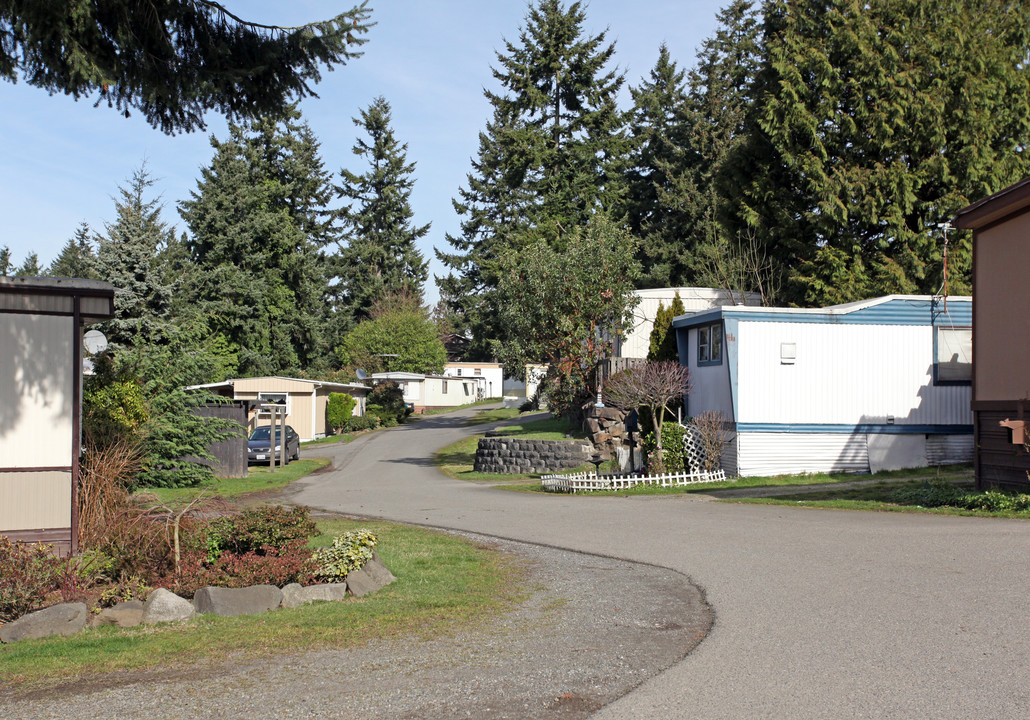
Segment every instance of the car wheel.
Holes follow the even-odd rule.
[[[294,452],[291,459],[294,460],[299,460],[299,444],[297,448]]]

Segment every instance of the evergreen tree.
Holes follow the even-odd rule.
[[[936,293],[942,282],[941,241],[936,227],[965,205],[1027,175],[1030,158],[1024,150],[1030,137],[1030,68],[1025,59],[1030,40],[1030,16],[1020,8],[989,0],[770,0],[765,16],[766,61],[758,78],[754,106],[748,120],[748,143],[739,149],[727,187],[734,212],[728,217],[730,230],[750,229],[786,270],[788,300],[802,305],[823,305],[890,293]],[[949,272],[952,293],[968,291],[970,248],[966,237],[951,245]]]
[[[0,276],[7,276],[11,274],[14,269],[10,247],[5,245],[0,248]]]
[[[211,0],[69,0],[60,3],[9,0],[0,4],[0,77],[14,83],[20,76],[29,84],[53,93],[96,98],[128,116],[130,108],[140,111],[150,124],[168,133],[203,128],[203,112],[214,109],[231,119],[260,117],[312,93],[309,84],[320,80],[319,64],[343,64],[358,54],[352,49],[367,41],[357,35],[367,31],[370,11],[364,4],[329,20],[294,28],[272,27],[242,20]]]
[[[94,269],[95,259],[89,226],[86,222],[82,222],[72,238],[70,238],[60,253],[51,264],[48,270],[48,276],[57,277],[95,279]]]
[[[119,188],[120,198],[115,203],[117,221],[105,225],[106,234],[97,238],[97,251],[93,263],[93,275],[111,283],[115,288],[115,318],[99,326],[110,342],[123,346],[133,345],[139,337],[151,342],[160,339],[163,327],[169,320],[169,313],[174,287],[165,282],[159,258],[162,249],[173,237],[172,231],[161,218],[162,205],[159,198],[147,200],[146,194],[156,181],[148,174],[145,163],[133,173],[127,187]]]
[[[283,374],[326,362],[324,337],[326,280],[319,249],[332,235],[326,207],[332,192],[318,150],[319,144],[294,107],[281,118],[267,118],[245,126],[230,125],[228,141],[210,140],[215,153],[190,199],[181,203],[180,212],[192,234],[187,244],[193,269],[184,294],[191,309],[206,319],[211,331],[239,354],[239,373],[246,375]]]
[[[687,246],[692,238],[689,210],[696,205],[697,190],[686,177],[687,188],[682,187],[684,169],[696,167],[699,161],[690,143],[685,74],[670,57],[667,47],[663,44],[659,51],[659,57],[648,78],[638,88],[629,88],[634,104],[629,123],[632,146],[628,164],[624,204],[626,220],[631,233],[641,238],[640,257],[643,273],[638,281],[643,288],[684,285],[690,277],[689,264],[692,256]]]
[[[43,273],[38,260],[38,254],[35,252],[30,252],[26,257],[22,264],[14,274],[18,277],[40,277]]]
[[[500,337],[496,300],[499,256],[541,237],[560,245],[569,233],[586,222],[600,208],[612,206],[620,193],[621,162],[625,155],[624,119],[615,102],[624,78],[608,68],[615,46],[606,42],[606,31],[594,36],[583,35],[585,14],[579,1],[566,7],[558,0],[540,0],[530,8],[517,42],[505,41],[505,51],[497,53],[498,67],[492,71],[501,91],[484,91],[493,109],[493,117],[480,137],[480,150],[467,184],[453,205],[463,218],[460,237],[447,236],[454,253],[437,253],[452,275],[439,281],[442,297],[460,314],[475,338],[469,355],[487,356],[490,338]]]
[[[378,97],[353,123],[367,133],[369,139],[359,138],[353,148],[353,153],[367,162],[369,168],[359,175],[346,169],[341,170],[342,184],[336,187],[337,194],[349,204],[340,211],[345,246],[334,260],[335,272],[339,283],[334,289],[340,304],[358,321],[368,318],[375,303],[389,295],[405,291],[421,298],[428,265],[415,243],[429,231],[430,225],[413,226],[410,198],[414,181],[411,176],[416,165],[406,161],[407,144],[398,143],[391,127],[391,107],[383,97]]]
[[[647,361],[678,361],[679,357],[675,331],[672,328],[672,322],[675,317],[685,314],[686,310],[677,291],[668,309],[660,301],[649,340],[649,351],[647,357]]]

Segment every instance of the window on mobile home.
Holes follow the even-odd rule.
[[[698,328],[698,365],[709,365],[720,364],[722,360],[722,326],[719,322],[715,324],[704,326]]]
[[[936,327],[935,332],[935,354],[934,373],[935,381],[939,384],[970,384],[972,377],[972,353],[971,328]]]

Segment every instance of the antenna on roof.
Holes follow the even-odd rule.
[[[947,286],[948,278],[948,231],[954,229],[950,222],[943,222],[936,226],[942,230],[944,243],[943,248],[943,277],[941,289],[938,293],[943,299],[943,311],[947,314],[947,300],[948,290]]]

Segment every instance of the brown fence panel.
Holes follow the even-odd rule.
[[[213,444],[207,449],[215,460],[203,461],[210,464],[216,476],[222,478],[245,477],[248,471],[247,452],[247,408],[245,403],[235,402],[231,404],[212,404],[195,409],[196,414],[202,417],[212,417],[236,421],[240,426],[240,435]]]

